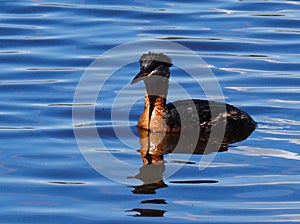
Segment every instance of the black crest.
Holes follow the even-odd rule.
[[[164,63],[168,65],[170,68],[172,65],[171,59],[167,56],[161,53],[154,53],[150,52],[146,54],[141,55],[140,62],[141,64],[144,63],[154,62],[159,63]]]

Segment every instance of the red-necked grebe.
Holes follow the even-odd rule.
[[[166,104],[166,100],[169,84],[170,68],[172,65],[171,59],[166,55],[159,53],[153,53],[149,52],[140,58],[140,71],[131,82],[131,85],[141,80],[145,82],[146,93],[144,110],[139,119],[138,123],[138,127],[152,131],[173,132],[179,132],[183,129],[193,131],[196,126],[200,128],[200,132],[209,134],[212,127],[217,126],[222,123],[226,133],[230,133],[230,135],[234,135],[235,133],[243,138],[247,137],[252,133],[256,126],[256,122],[245,112],[231,105],[218,102],[196,99],[191,99],[176,101],[172,103]],[[218,111],[216,116],[212,117],[212,110]]]

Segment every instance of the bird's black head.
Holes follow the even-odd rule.
[[[161,53],[154,53],[150,52],[142,55],[139,61],[140,63],[140,71],[135,77],[132,81],[131,84],[133,84],[148,77],[153,75],[160,76],[168,78],[170,74],[169,69],[172,65],[171,59],[167,56]]]

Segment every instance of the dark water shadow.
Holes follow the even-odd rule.
[[[138,194],[155,195],[157,190],[168,187],[163,178],[163,175],[166,168],[165,166],[164,155],[169,153],[198,154],[208,154],[222,152],[226,152],[228,149],[228,145],[240,141],[245,140],[248,136],[241,132],[241,135],[226,133],[226,134],[222,142],[218,142],[218,141],[199,134],[198,138],[195,145],[195,136],[187,134],[185,135],[180,135],[180,133],[170,133],[150,132],[147,130],[138,128],[141,148],[137,151],[140,153],[143,165],[139,170],[139,173],[132,177],[127,177],[140,180],[143,184],[135,186],[128,186],[133,189],[132,194]],[[126,212],[134,212],[138,213],[132,216],[136,217],[144,216],[153,217],[159,217],[164,216],[166,210],[156,209],[135,208],[130,210],[126,210]],[[215,184],[219,182],[216,180],[203,180],[176,180],[170,181],[170,184]],[[141,201],[141,204],[167,204],[166,199],[153,198],[145,201]]]
[[[128,212],[136,212],[138,213],[130,216],[139,217],[163,217],[165,212],[166,212],[165,210],[153,209],[133,208],[135,209],[127,210],[125,211]]]

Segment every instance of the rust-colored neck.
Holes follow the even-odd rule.
[[[168,77],[151,77],[144,80],[146,89],[146,94],[145,99],[144,110],[142,114],[139,119],[138,126],[145,129],[152,131],[158,131],[162,132],[166,131],[166,122],[167,118],[166,103],[166,97],[167,95],[169,82]]]
[[[165,131],[166,127],[166,110],[165,106],[166,104],[166,100],[164,97],[160,96],[150,96],[146,94],[145,101],[144,110],[142,114],[139,119],[138,125],[139,127],[153,131]]]

